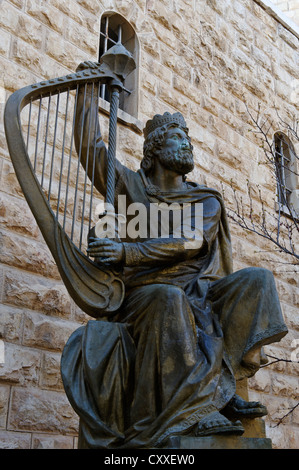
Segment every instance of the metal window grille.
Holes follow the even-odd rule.
[[[109,49],[119,42],[122,43],[122,35],[123,33],[121,24],[111,25],[110,16],[104,16],[101,21],[100,36],[99,59],[100,61],[101,56]],[[106,86],[103,84],[100,88],[100,97],[106,101],[110,101],[109,94]],[[126,88],[124,88],[125,93],[131,94],[131,91]],[[119,107],[122,107],[121,102]]]
[[[290,170],[290,166],[291,162],[290,156],[289,147],[281,134],[275,136],[275,157],[277,180],[277,190],[278,202],[283,205],[287,205],[289,203],[290,197],[292,191],[288,184],[288,178]]]

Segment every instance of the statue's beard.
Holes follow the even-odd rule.
[[[191,150],[180,150],[174,153],[168,150],[160,150],[158,154],[158,158],[161,164],[166,168],[170,170],[175,171],[180,174],[185,175],[193,170],[194,166],[193,154]]]

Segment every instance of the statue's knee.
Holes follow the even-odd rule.
[[[274,282],[274,277],[272,273],[272,272],[267,269],[259,267],[250,267],[243,270],[245,271],[246,281],[251,284],[253,284],[261,288],[268,285],[272,285]]]
[[[157,289],[155,289],[155,294],[160,301],[173,302],[177,302],[181,300],[185,295],[184,291],[180,288],[180,287],[172,285],[162,284],[158,286],[157,285]]]

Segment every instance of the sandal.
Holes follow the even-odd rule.
[[[251,418],[255,418],[264,416],[268,414],[267,408],[259,402],[248,402],[237,395],[234,395],[230,402],[226,406],[222,411],[223,415],[227,417]]]
[[[213,435],[214,434],[229,434],[240,435],[244,433],[244,429],[240,421],[232,422],[225,417],[217,411],[214,411],[202,419],[197,425],[195,432],[196,437]]]

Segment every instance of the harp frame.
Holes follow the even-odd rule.
[[[109,85],[116,96],[123,88],[125,75],[114,66],[117,73],[111,70],[111,60],[102,63],[96,68],[81,71],[61,77],[40,82],[23,88],[13,93],[7,101],[4,114],[5,132],[10,155],[16,175],[27,202],[36,220],[44,239],[48,246],[56,263],[62,279],[70,295],[77,305],[86,313],[95,318],[104,318],[115,313],[121,306],[125,293],[124,284],[119,273],[107,267],[101,266],[89,258],[76,246],[63,229],[56,217],[48,201],[38,180],[28,154],[22,131],[21,116],[22,109],[33,100],[68,90],[78,90],[78,86],[95,83]],[[110,106],[114,106],[114,110],[110,108],[110,122],[112,118],[112,129],[115,152],[116,124],[118,101],[114,99]],[[108,51],[115,63],[117,56]]]

